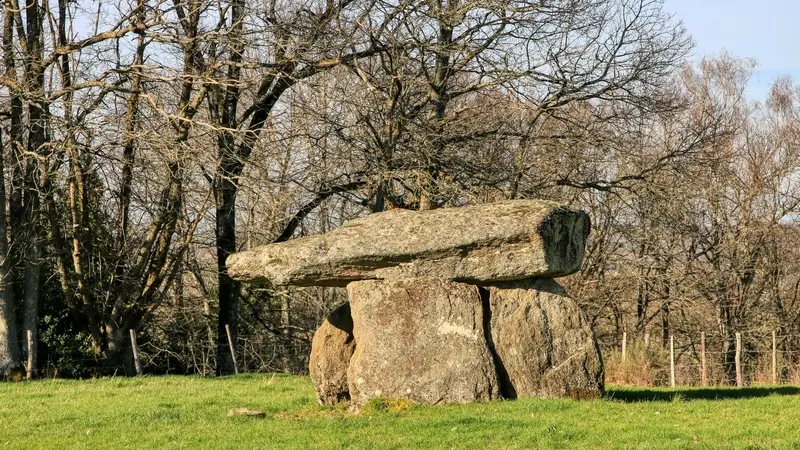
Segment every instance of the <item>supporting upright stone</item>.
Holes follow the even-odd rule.
[[[353,325],[349,303],[346,303],[333,311],[314,334],[309,362],[309,373],[314,384],[318,401],[322,404],[332,405],[350,400],[349,388],[347,378],[347,370],[356,345],[353,335]]]
[[[418,278],[389,281],[367,281],[355,282],[348,285],[353,321],[353,330],[357,346],[352,358],[348,374],[351,396],[354,405],[359,406],[376,397],[400,398],[427,404],[452,403],[466,403],[500,398],[499,387],[494,362],[485,337],[481,297],[477,287],[438,279]]]
[[[491,326],[490,338],[499,361],[498,370],[505,397],[555,397],[592,398],[599,397],[604,392],[604,377],[601,356],[593,333],[584,314],[574,300],[568,296],[562,287],[552,279],[533,279],[522,281],[512,282],[490,287]]]

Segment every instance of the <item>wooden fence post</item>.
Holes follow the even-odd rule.
[[[136,374],[140,376],[143,375],[143,367],[140,358],[137,344],[136,335],[134,329],[130,329],[130,339],[132,347],[133,358],[135,366]]]
[[[236,359],[235,348],[232,340],[230,328],[229,324],[225,325],[230,351],[234,367],[234,374],[239,374],[237,361]]]
[[[649,349],[650,337],[649,333],[645,333],[644,336],[644,345],[645,349]]]
[[[626,359],[627,336],[627,333],[623,331],[622,342],[622,361],[624,362]]]
[[[674,337],[670,334],[670,386],[674,389],[676,385],[675,376],[675,369],[674,346]]]
[[[777,384],[777,363],[776,340],[776,333],[774,330],[772,333],[772,384],[775,385]]]
[[[743,385],[742,371],[741,360],[741,333],[737,332],[736,335],[736,348],[735,359],[736,379],[736,383],[737,387],[742,387]]]
[[[706,359],[705,336],[705,332],[701,332],[700,345],[700,351],[701,373],[701,386],[707,386],[707,370]]]
[[[33,356],[33,335],[32,330],[28,329],[27,332],[27,347],[28,351],[27,358],[27,363],[26,378],[29,382],[33,379],[35,362]]]

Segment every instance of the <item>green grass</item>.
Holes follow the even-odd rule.
[[[280,375],[248,375],[227,378],[168,377],[120,378],[81,381],[57,380],[26,383],[0,383],[0,449],[139,448],[479,448],[800,448],[800,388],[789,388],[647,390],[612,387],[607,399],[590,401],[531,399],[456,406],[398,406],[390,402],[374,404],[355,416],[343,409],[317,406],[309,378]],[[244,407],[266,411],[266,419],[227,417],[229,408]]]

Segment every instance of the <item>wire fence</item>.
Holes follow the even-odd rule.
[[[168,346],[160,339],[150,339],[137,344],[136,334],[131,330],[130,338],[114,349],[115,359],[102,358],[87,351],[66,355],[48,351],[43,342],[37,342],[39,356],[35,363],[30,357],[32,340],[11,341],[21,352],[23,375],[28,378],[91,377],[105,375],[132,376],[139,374],[187,374],[203,376],[217,376],[217,358],[218,346],[213,339],[191,336],[182,342],[175,342]],[[241,335],[235,339],[235,359],[238,373],[269,373],[282,372],[303,374],[307,372],[310,343],[302,339],[270,339],[262,334],[255,333],[251,335]],[[221,345],[231,345],[229,341]],[[113,352],[106,351],[107,356]]]
[[[648,386],[735,386],[800,384],[800,335],[775,332],[747,331],[726,335],[699,333],[695,335],[683,334],[679,336],[669,335],[654,342],[646,335],[630,339],[625,332],[619,342],[601,342],[606,371],[606,379],[610,384]]]
[[[624,332],[618,342],[607,338],[599,341],[605,366],[606,382],[610,384],[644,386],[734,386],[800,384],[800,334],[782,333],[765,333],[761,330],[722,335],[709,333],[683,334],[652,339],[647,334],[630,337]],[[186,336],[183,342],[171,342],[160,339],[147,339],[137,345],[136,333],[132,333],[117,350],[116,360],[102,359],[88,352],[51,358],[57,352],[43,352],[40,344],[40,359],[34,362],[29,359],[29,343],[28,339],[11,343],[21,348],[25,374],[28,378],[47,378],[67,376],[87,377],[104,375],[171,374],[216,375],[218,346],[213,336],[198,334]],[[307,374],[310,343],[307,339],[288,336],[281,340],[260,332],[242,335],[222,345],[234,344],[237,373],[270,373],[279,372]],[[84,372],[69,372],[80,369]]]

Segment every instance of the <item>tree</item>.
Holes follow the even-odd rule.
[[[230,254],[236,251],[236,201],[239,179],[265,125],[269,116],[285,92],[301,81],[349,60],[354,60],[375,51],[368,46],[354,51],[347,51],[347,46],[359,46],[351,40],[354,31],[348,23],[348,8],[356,2],[350,0],[311,2],[304,4],[269,4],[263,12],[251,7],[250,11],[261,13],[266,28],[245,29],[247,6],[243,0],[235,0],[230,3],[230,18],[222,14],[219,27],[226,30],[226,40],[203,58],[213,66],[218,66],[208,104],[210,117],[217,130],[217,161],[212,181],[216,206],[216,238],[219,299],[218,332],[218,373],[223,374],[233,373],[233,363],[228,344],[226,327],[230,326],[232,340],[236,342],[238,334],[238,307],[239,285],[228,277],[225,262]],[[257,32],[267,40],[252,44],[252,62],[246,61],[247,47],[246,33]],[[242,92],[249,86],[258,87],[249,99]],[[292,229],[297,226],[291,219],[287,228]],[[267,69],[247,71],[249,67]],[[298,215],[308,214],[301,210]]]
[[[606,187],[616,181],[571,173],[531,171],[535,161],[561,157],[547,152],[552,148],[564,149],[573,142],[578,146],[595,137],[586,135],[603,123],[619,123],[679,107],[664,88],[691,46],[684,29],[671,23],[658,1],[616,2],[492,2],[413,2],[400,9],[390,2],[376,2],[375,15],[362,20],[364,31],[385,50],[372,57],[355,60],[348,65],[361,83],[342,85],[341,100],[352,113],[336,126],[338,136],[363,152],[363,157],[352,165],[366,169],[376,191],[371,194],[374,211],[381,210],[386,201],[393,206],[426,208],[464,203],[474,191],[493,187],[501,197],[514,198],[540,195],[542,186]],[[354,89],[367,92],[366,96],[347,95]],[[619,174],[624,180],[641,174]]]

